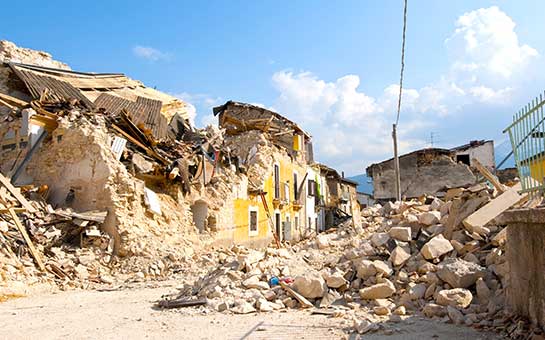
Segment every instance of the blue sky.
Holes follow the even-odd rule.
[[[317,159],[350,174],[362,173],[368,164],[391,157],[390,129],[394,119],[394,106],[399,78],[402,11],[402,0],[360,1],[164,1],[93,1],[79,4],[75,1],[42,1],[11,2],[3,7],[6,12],[19,14],[4,16],[0,38],[10,40],[20,46],[47,51],[76,70],[102,72],[122,72],[149,85],[187,100],[196,108],[196,126],[212,122],[211,107],[231,99],[253,103],[274,109],[298,122],[313,135]],[[543,60],[545,41],[539,1],[469,1],[409,0],[404,104],[400,124],[401,149],[406,151],[429,146],[431,132],[435,135],[436,147],[451,147],[475,139],[493,139],[500,142],[506,138],[501,133],[515,111],[544,89]]]

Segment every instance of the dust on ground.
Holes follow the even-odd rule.
[[[258,313],[247,315],[237,315],[203,311],[201,315],[193,313],[187,314],[184,309],[174,310],[160,310],[153,306],[160,295],[170,293],[177,282],[171,281],[140,286],[129,289],[109,291],[86,291],[82,290],[61,292],[56,294],[47,294],[11,300],[0,304],[0,339],[57,339],[61,338],[82,339],[230,339],[416,339],[489,339],[500,338],[495,334],[478,332],[471,328],[449,324],[418,317],[414,317],[394,325],[388,334],[383,331],[363,336],[348,334],[342,319],[319,315],[311,315],[309,311],[298,310],[281,313]]]

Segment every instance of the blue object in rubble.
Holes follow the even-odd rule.
[[[277,277],[272,277],[269,281],[269,285],[272,286],[280,285],[279,284],[279,278]]]

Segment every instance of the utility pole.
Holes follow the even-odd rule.
[[[394,159],[395,181],[395,187],[396,199],[397,201],[401,201],[401,190],[400,171],[397,140],[397,125],[393,123],[393,128],[392,135],[394,147]]]
[[[435,147],[434,146],[434,134],[432,131],[430,135],[431,148]]]
[[[401,54],[401,69],[400,74],[399,93],[397,109],[397,116],[396,121],[393,125],[392,135],[394,147],[394,158],[395,180],[395,192],[397,201],[401,201],[401,189],[400,170],[398,150],[397,137],[397,129],[399,122],[401,106],[402,97],[403,81],[404,65],[405,45],[406,29],[407,19],[407,0],[404,0],[403,23],[402,43]]]

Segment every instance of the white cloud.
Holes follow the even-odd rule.
[[[377,99],[364,93],[360,89],[360,78],[356,75],[346,75],[332,82],[325,81],[310,72],[302,72],[295,74],[289,71],[278,71],[272,77],[274,87],[279,91],[279,95],[274,105],[280,113],[301,124],[303,128],[312,134],[318,160],[333,164],[338,164],[340,169],[358,173],[362,172],[367,162],[373,160],[378,160],[383,156],[392,152],[391,130],[394,117],[394,110],[384,110],[391,102],[389,94],[395,92],[395,87],[389,87],[384,91],[389,93],[382,98]],[[423,144],[423,141],[408,137],[399,147],[404,151],[408,151],[415,145]],[[407,90],[404,97],[411,98],[418,95],[417,90]],[[421,126],[407,124],[403,134]]]
[[[513,89],[509,87],[497,90],[494,90],[486,86],[480,85],[481,86],[470,87],[469,92],[473,97],[477,98],[479,102],[486,103],[504,103],[509,102],[510,97],[513,91]]]
[[[165,60],[169,60],[171,59],[171,55],[167,53],[165,53],[159,50],[152,47],[144,46],[136,45],[138,46],[134,46],[132,50],[134,55],[138,57],[152,61]]]
[[[427,136],[448,117],[455,115],[470,115],[463,109],[475,104],[505,105],[510,103],[516,88],[518,74],[525,69],[538,54],[534,48],[519,43],[514,21],[496,6],[465,13],[456,21],[454,32],[444,43],[451,56],[450,65],[435,81],[418,89],[407,87],[403,88],[402,111],[399,132],[401,153],[428,146],[428,142],[420,137]],[[366,165],[392,156],[391,130],[397,108],[399,85],[393,84],[385,87],[380,95],[373,97],[362,91],[360,77],[352,74],[343,76],[333,81],[324,81],[311,72],[278,71],[272,77],[273,86],[279,93],[274,105],[278,111],[299,123],[314,136],[316,159],[353,173],[361,173]]]
[[[525,44],[520,44],[515,30],[516,24],[510,17],[496,6],[483,8],[466,13],[459,17],[456,23],[456,29],[454,33],[446,42],[457,54],[458,61],[454,64],[457,69],[471,72],[481,70],[495,76],[507,78],[511,77],[515,71],[527,65],[530,60],[539,55],[537,50]]]

